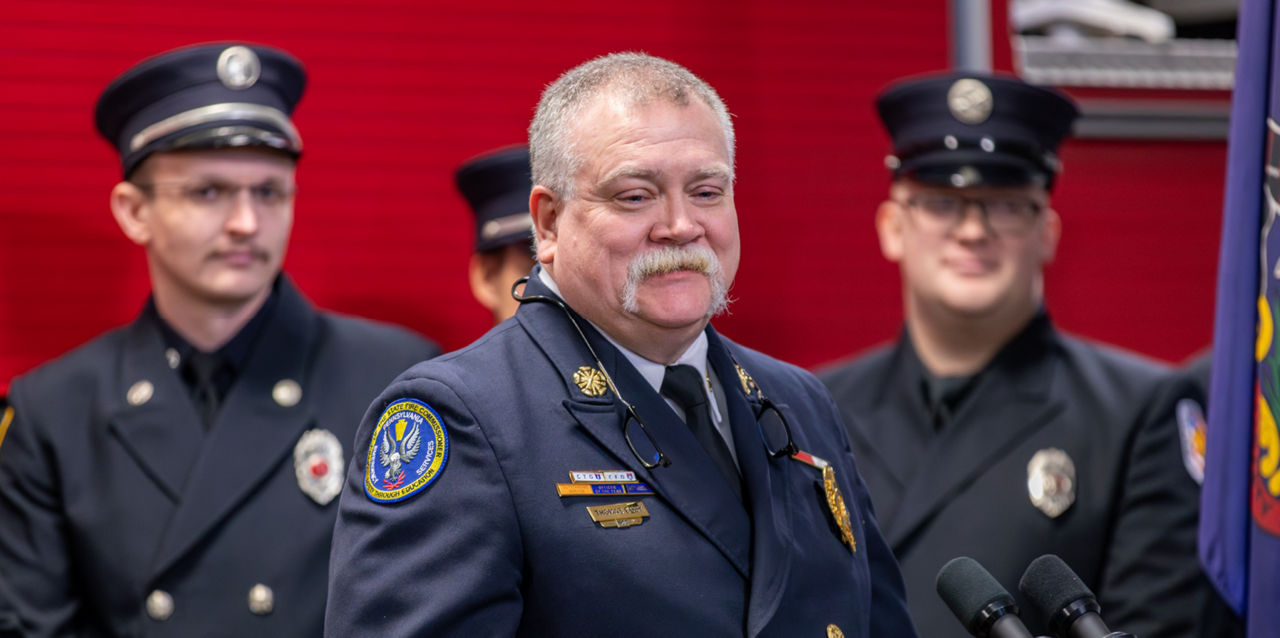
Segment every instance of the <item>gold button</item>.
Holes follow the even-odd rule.
[[[842,631],[837,625],[833,624],[829,624],[826,629],[827,637],[830,638],[844,638],[844,635]]]
[[[272,397],[278,404],[284,407],[292,407],[298,404],[302,395],[302,391],[298,383],[291,379],[284,379],[277,382],[272,391]]]
[[[152,383],[146,380],[135,382],[127,391],[126,398],[127,402],[133,406],[139,406],[148,402],[153,397],[154,389]]]
[[[153,590],[146,600],[145,606],[148,616],[154,620],[159,621],[164,621],[168,619],[172,616],[174,609],[174,603],[171,595],[162,590]]]
[[[260,583],[255,585],[250,589],[248,597],[248,605],[251,612],[257,615],[266,615],[272,612],[274,608],[274,594],[270,587]]]

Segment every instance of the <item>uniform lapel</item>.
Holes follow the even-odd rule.
[[[651,438],[672,462],[670,466],[650,470],[644,467],[632,452],[623,434],[625,409],[607,389],[601,397],[588,397],[572,379],[580,367],[595,367],[595,363],[563,312],[551,303],[526,302],[516,316],[530,338],[546,355],[561,375],[569,397],[563,402],[569,414],[596,442],[635,474],[724,554],[745,579],[749,576],[750,528],[747,513],[698,441],[676,414],[615,347],[605,339],[586,321],[575,314],[576,319],[624,398],[632,403],[645,424]],[[525,289],[525,295],[554,296],[537,278],[537,268]],[[646,450],[645,437],[638,424],[632,423],[629,434],[639,451]]]
[[[185,387],[180,378],[168,364],[161,335],[154,314],[146,312],[126,328],[120,362],[119,384],[111,387],[110,396],[106,397],[108,428],[149,478],[174,502],[178,501],[193,463],[199,454],[203,433]],[[144,396],[149,386],[151,396],[137,406],[127,399],[131,389],[135,392],[135,400]]]
[[[193,546],[248,495],[262,481],[286,459],[305,427],[312,421],[307,380],[312,345],[319,337],[320,317],[286,280],[279,285],[277,306],[262,328],[245,368],[229,392],[191,472],[179,506],[161,543],[152,574],[163,572]],[[273,390],[281,380],[292,380],[302,388],[301,400],[293,406],[282,405],[273,398]]]
[[[896,552],[939,510],[956,499],[986,470],[995,465],[1027,438],[1050,423],[1063,407],[1050,393],[1054,368],[1045,356],[1053,343],[1053,334],[1043,314],[998,354],[952,420],[933,441],[919,461],[920,469],[912,478],[901,496],[898,514],[887,525],[884,535]]]
[[[713,328],[708,328],[708,359],[724,390],[735,448],[744,481],[751,519],[752,545],[749,595],[747,617],[747,636],[757,636],[774,616],[782,599],[791,564],[791,553],[788,549],[794,541],[791,529],[791,494],[787,487],[791,461],[787,459],[771,459],[766,453],[757,429],[755,396],[749,396],[739,380],[736,361],[730,354],[730,346]],[[778,405],[779,410],[790,413],[788,406]]]
[[[927,423],[930,418],[920,395],[921,366],[911,348],[908,337],[904,334],[891,354],[890,369],[878,381],[874,396],[878,397],[868,414],[845,415],[855,422],[848,424],[851,435],[862,448],[871,450],[875,453],[859,459],[860,467],[875,464],[879,471],[891,478],[892,489],[896,492],[902,491],[915,474],[919,451],[914,443],[915,435],[907,430],[912,424]],[[878,517],[884,522],[892,518],[889,512],[881,510],[881,503],[876,503]]]

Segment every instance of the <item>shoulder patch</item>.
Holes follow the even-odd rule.
[[[1185,467],[1190,475],[1197,484],[1202,484],[1204,479],[1205,455],[1207,432],[1207,424],[1203,410],[1198,402],[1192,399],[1184,398],[1177,403],[1175,409],[1178,428],[1181,440],[1182,455]]]
[[[403,500],[424,489],[438,477],[447,462],[449,443],[447,431],[437,413],[426,403],[412,399],[402,399],[393,402],[385,409],[373,431],[369,448],[364,482],[366,494],[373,502],[390,503]]]

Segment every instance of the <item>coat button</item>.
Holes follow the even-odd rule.
[[[826,629],[827,637],[830,638],[844,638],[844,635],[842,631],[837,625],[833,624],[829,624]]]
[[[251,612],[257,615],[266,615],[271,613],[274,608],[274,594],[270,587],[260,583],[255,585],[250,589],[248,597],[248,606]]]
[[[275,384],[272,391],[272,397],[281,407],[292,407],[298,404],[302,395],[302,390],[299,384],[295,381],[291,379],[282,379]]]
[[[174,609],[174,603],[170,594],[161,590],[153,590],[147,598],[145,603],[146,611],[149,617],[157,621],[164,621],[168,619],[172,616]]]
[[[154,386],[150,381],[142,380],[133,384],[127,392],[126,397],[127,402],[133,406],[139,406],[145,404],[152,398],[154,391]]]
[[[168,364],[171,369],[177,369],[181,362],[181,357],[177,350],[173,348],[168,348],[165,352],[165,356]]]

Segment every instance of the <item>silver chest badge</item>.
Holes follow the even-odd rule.
[[[248,47],[238,45],[229,47],[222,51],[216,63],[216,70],[217,76],[223,85],[231,89],[238,90],[246,89],[254,85],[260,77],[261,65],[257,55]]]
[[[1057,518],[1074,504],[1076,472],[1073,461],[1064,451],[1056,448],[1048,448],[1037,451],[1027,465],[1028,476],[1027,487],[1032,504],[1051,518]]]
[[[294,453],[295,473],[301,491],[320,505],[326,505],[341,492],[344,473],[344,459],[341,444],[335,435],[324,429],[312,429],[302,434],[295,446]]]
[[[989,88],[981,81],[970,78],[962,78],[953,83],[947,94],[947,101],[951,114],[961,122],[972,125],[984,122],[990,117],[994,104],[993,96]]]

